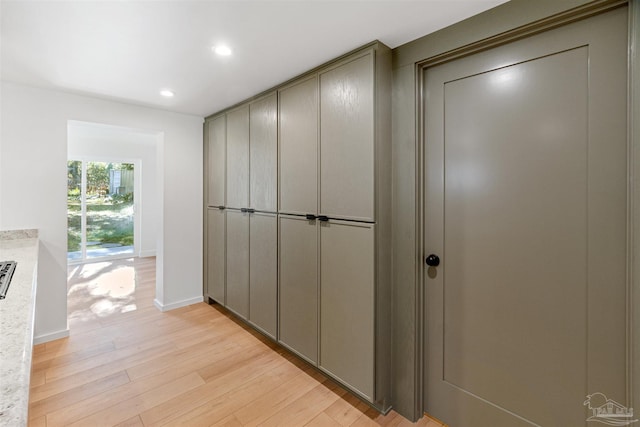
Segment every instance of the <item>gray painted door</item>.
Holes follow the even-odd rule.
[[[250,278],[249,293],[249,320],[256,326],[272,337],[276,339],[277,329],[277,244],[278,239],[277,232],[277,214],[255,213],[250,215],[250,227],[249,274]]]
[[[226,117],[223,115],[209,122],[208,135],[208,198],[207,202],[208,206],[225,206],[226,150]]]
[[[599,392],[624,405],[628,405],[626,390],[626,207],[627,150],[626,143],[626,7],[615,11],[426,70],[425,135],[425,256],[432,253],[440,256],[440,266],[425,268],[426,320],[425,410],[452,426],[584,426],[592,411],[583,404],[588,394]]]
[[[280,161],[279,165],[280,181],[280,212],[294,214],[317,213],[318,197],[318,179],[317,175],[318,151],[318,81],[316,76],[295,84],[280,91],[280,120],[279,149]]]
[[[226,115],[227,125],[227,159],[226,182],[226,192],[227,206],[233,208],[245,208],[249,206],[249,106],[248,104],[230,112]]]
[[[208,296],[220,304],[225,305],[225,266],[226,262],[225,257],[226,248],[225,235],[225,211],[217,209],[207,209],[207,228],[208,232],[207,241],[207,261],[208,265],[207,274],[207,290]]]
[[[281,215],[279,219],[279,232],[280,236],[279,257],[279,342],[295,351],[316,365],[318,358],[318,236],[317,222],[307,220],[303,217],[298,217]]]
[[[368,400],[374,400],[374,293],[375,289],[374,258],[374,224],[331,220],[333,221],[321,223],[320,230],[321,253],[320,316],[320,357],[319,366],[357,390]]]
[[[249,206],[257,210],[272,212],[277,212],[277,138],[278,134],[277,119],[277,94],[275,93],[250,104],[250,155],[249,159],[250,169],[250,201]]]
[[[320,213],[326,216],[370,221],[374,220],[374,60],[371,52],[363,56],[320,74]]]
[[[227,220],[226,271],[227,272],[226,291],[226,306],[240,316],[244,318],[248,318],[249,312],[249,214],[235,210],[226,210]]]

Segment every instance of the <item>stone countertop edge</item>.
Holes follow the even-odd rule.
[[[28,419],[29,390],[33,344],[33,336],[38,248],[39,244],[37,230],[12,230],[10,231],[0,231],[0,261],[16,261],[17,265],[5,299],[0,301],[0,330],[2,334],[0,349],[1,370],[0,374],[0,427],[18,427],[27,425]]]

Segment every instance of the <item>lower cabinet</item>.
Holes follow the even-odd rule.
[[[278,222],[276,214],[266,213],[251,213],[249,219],[249,321],[268,335],[275,339],[277,335],[277,286]]]
[[[311,363],[351,388],[365,399],[375,403],[376,323],[375,224],[361,222],[334,220],[324,221],[307,219],[301,216],[243,212],[232,208],[222,211],[211,209],[208,213],[208,276],[207,283],[209,296]]]
[[[275,339],[277,337],[277,215],[269,213],[250,213],[228,208],[226,222],[226,307],[258,328]]]
[[[318,232],[317,221],[301,217],[281,215],[279,221],[280,245],[279,249],[280,253],[279,261],[280,275],[279,308],[279,342],[289,348],[316,365],[318,361]]]
[[[319,366],[357,391],[368,400],[374,401],[375,353],[375,275],[374,224],[331,220],[327,222],[321,222],[320,229],[320,352]]]
[[[226,307],[244,319],[248,319],[249,315],[249,213],[229,209],[227,210],[226,227],[227,232],[226,247]]]
[[[353,389],[370,401],[374,400],[375,311],[375,265],[374,224],[334,220],[323,222],[300,217],[280,215],[280,252],[279,341]]]
[[[207,208],[207,277],[206,290],[208,297],[214,300],[220,304],[225,305],[225,254],[226,250],[225,231],[225,222],[226,216],[225,211],[217,208]]]

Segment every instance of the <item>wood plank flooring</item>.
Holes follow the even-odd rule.
[[[440,423],[426,417],[414,424],[392,411],[384,417],[327,377],[243,324],[219,306],[202,303],[163,313],[153,306],[155,291],[155,258],[133,259],[69,266],[69,313],[70,337],[34,346],[29,414],[29,427],[80,426],[260,426],[315,427],[404,426],[443,427]]]

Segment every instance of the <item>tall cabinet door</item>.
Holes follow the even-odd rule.
[[[277,332],[277,229],[277,214],[254,213],[250,215],[250,265],[249,269],[250,279],[249,293],[250,295],[249,316],[249,321],[275,339]]]
[[[225,230],[225,211],[217,209],[207,209],[207,292],[208,296],[220,304],[225,305],[225,274],[226,262],[225,255],[226,251]]]
[[[358,391],[370,401],[374,396],[374,267],[374,224],[336,221],[322,223],[320,227],[321,251],[321,311],[320,366]]]
[[[226,184],[227,206],[233,208],[245,208],[249,206],[249,106],[246,105],[228,113],[226,118],[227,122],[227,159]]]
[[[226,167],[226,117],[223,115],[209,122],[208,127],[208,167],[207,169],[208,177],[207,206],[225,206]]]
[[[279,291],[279,341],[316,365],[318,360],[318,233],[317,221],[310,221],[300,217],[281,216],[279,220],[280,245],[279,270],[280,278]]]
[[[280,212],[295,214],[317,213],[318,197],[318,80],[315,76],[309,79],[304,80],[280,91],[280,134],[279,139],[280,161],[279,167],[280,177]]]
[[[321,156],[320,213],[332,217],[345,218],[369,221],[374,221],[374,86],[373,53],[370,53],[320,74],[321,135],[320,150]]]
[[[277,212],[277,93],[273,94],[250,104],[250,199],[249,206],[254,209],[264,211]]]
[[[227,210],[227,234],[228,236],[226,248],[226,269],[227,273],[226,290],[226,306],[240,316],[244,318],[248,318],[249,312],[249,214],[235,210]]]

